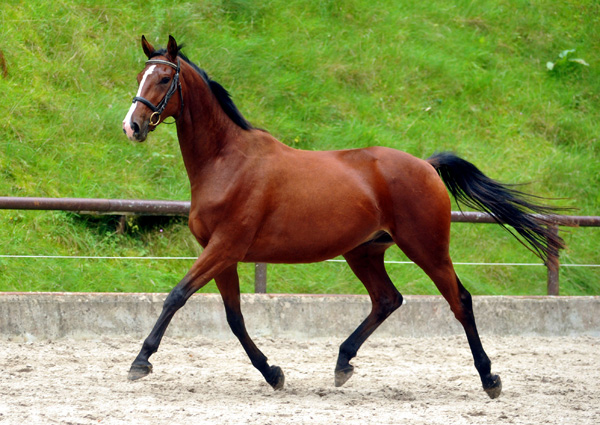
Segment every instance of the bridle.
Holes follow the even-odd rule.
[[[179,80],[180,70],[180,59],[177,57],[177,64],[168,61],[156,59],[151,59],[146,62],[146,66],[152,64],[159,65],[166,65],[171,67],[176,70],[176,72],[169,88],[163,99],[156,105],[141,96],[137,96],[133,98],[132,103],[139,101],[145,105],[153,111],[152,115],[150,117],[149,124],[155,128],[160,122],[162,113],[165,109],[169,101],[177,89],[179,92],[181,105],[179,117],[184,106],[181,85]]]

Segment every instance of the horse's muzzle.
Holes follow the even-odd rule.
[[[123,131],[129,139],[133,141],[142,142],[146,140],[149,130],[149,123],[144,123],[140,126],[137,122],[133,121],[123,121]]]

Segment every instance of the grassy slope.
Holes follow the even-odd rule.
[[[0,46],[9,74],[0,80],[2,121],[0,125],[0,195],[16,196],[95,197],[189,199],[189,189],[173,127],[161,126],[144,145],[129,144],[120,131],[121,122],[136,88],[135,75],[144,65],[138,37],[143,33],[160,46],[170,33],[188,46],[184,52],[231,92],[237,104],[249,120],[289,144],[303,149],[332,149],[378,145],[393,146],[423,158],[438,150],[453,150],[478,165],[486,173],[505,182],[531,182],[527,190],[544,196],[567,197],[559,204],[576,207],[581,215],[600,215],[600,144],[598,137],[600,78],[600,8],[595,1],[485,1],[481,2],[343,1],[231,1],[170,4],[166,1],[125,3],[116,1],[6,2],[0,4]],[[127,236],[117,235],[110,220],[90,220],[63,213],[0,211],[2,253],[27,254],[136,255],[197,255],[199,251],[183,223],[133,223]],[[148,262],[0,259],[0,290],[72,290],[161,291],[169,289],[187,270],[190,261]],[[537,259],[495,226],[453,225],[453,259],[463,262],[533,262]],[[363,292],[344,265],[270,266],[269,289],[273,292]],[[456,266],[467,286],[476,294],[540,294],[545,292],[544,267],[512,267]],[[563,233],[570,247],[561,256],[564,263],[599,263],[600,230],[587,228]],[[562,294],[600,294],[599,269],[561,268]],[[415,266],[391,265],[390,274],[404,293],[436,293],[432,284]],[[569,47],[591,64],[550,76],[544,64]],[[251,290],[252,266],[242,266],[243,290]],[[390,250],[389,259],[403,259],[399,250]]]

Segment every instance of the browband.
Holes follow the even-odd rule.
[[[146,64],[160,64],[169,66],[177,70],[178,69],[178,65],[168,61],[156,59],[151,59],[147,61]]]

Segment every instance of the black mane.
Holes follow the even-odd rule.
[[[204,80],[210,88],[213,94],[214,94],[223,110],[234,123],[245,130],[251,130],[253,127],[243,116],[236,106],[227,90],[217,82],[211,79],[206,72],[188,59],[181,51],[183,44],[178,47],[178,56],[191,66]],[[166,56],[168,50],[164,49],[159,49],[154,52],[151,57],[162,56]]]

